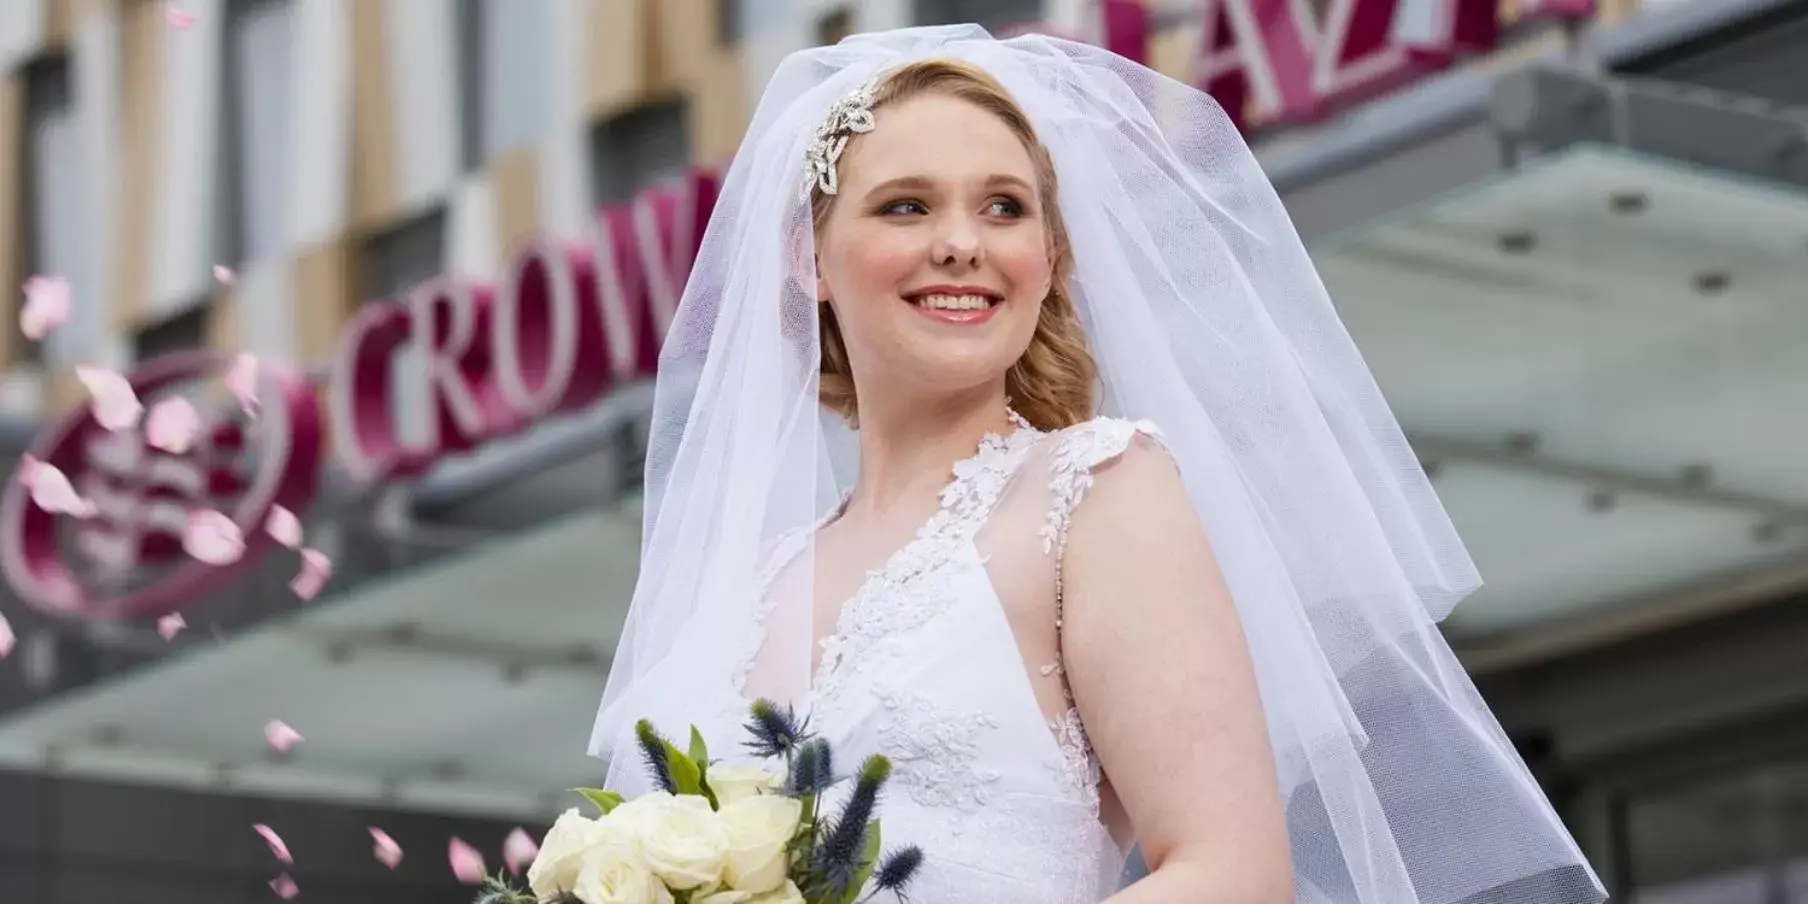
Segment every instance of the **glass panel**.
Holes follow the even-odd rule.
[[[1628,858],[1638,904],[1800,904],[1808,899],[1808,760],[1767,765],[1746,773],[1719,776],[1681,787],[1635,795],[1627,801]]]
[[[1008,25],[1039,21],[1043,16],[1043,0],[914,0],[913,19],[919,25],[975,23],[992,28]]]
[[[240,263],[268,259],[287,247],[286,196],[290,184],[289,173],[291,121],[295,106],[294,13],[292,0],[236,0],[228,10],[226,69],[228,157],[234,173],[233,212],[234,245],[227,256]]]
[[[27,117],[24,153],[27,163],[29,222],[26,262],[31,273],[63,276],[74,282],[81,260],[83,202],[78,129],[70,69],[65,59],[57,58],[33,64],[26,71]],[[40,361],[41,345],[24,339],[15,316],[10,319],[22,360]]]
[[[662,180],[683,175],[690,168],[687,107],[680,101],[642,107],[599,122],[593,127],[590,140],[595,204],[602,205],[625,203],[641,190]]]

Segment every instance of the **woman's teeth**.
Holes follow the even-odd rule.
[[[949,295],[933,294],[915,298],[915,304],[926,308],[940,310],[983,310],[991,305],[991,300],[982,295]]]

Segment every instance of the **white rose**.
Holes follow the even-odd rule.
[[[584,904],[674,904],[674,898],[670,891],[646,869],[630,843],[606,843],[588,850],[582,860],[582,866],[572,893]]]
[[[528,882],[535,895],[543,899],[552,897],[555,893],[571,891],[576,884],[583,856],[588,848],[604,843],[608,833],[600,822],[583,817],[575,807],[561,815],[544,838],[537,855],[527,873]]]
[[[753,893],[740,890],[732,890],[719,891],[694,899],[692,904],[744,904],[751,899]]]
[[[793,881],[786,879],[782,886],[772,891],[746,899],[745,904],[806,904],[804,897]]]
[[[710,766],[707,776],[709,786],[715,794],[720,807],[725,808],[746,798],[777,791],[782,787],[782,778],[775,774],[737,763],[723,763]]]
[[[685,890],[720,881],[729,846],[727,833],[719,817],[704,797],[693,795],[673,795],[659,790],[619,806],[611,815],[611,821],[619,817],[636,839],[647,867],[673,890]]]
[[[784,882],[789,871],[789,843],[797,831],[802,809],[801,801],[780,795],[757,795],[723,807],[718,815],[727,833],[729,843],[724,877],[732,888],[761,894],[776,889]]]

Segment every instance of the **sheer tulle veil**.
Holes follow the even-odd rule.
[[[848,434],[817,405],[818,339],[804,150],[829,107],[856,86],[912,58],[955,57],[996,76],[1030,117],[1055,164],[1075,261],[1070,286],[1102,377],[1103,413],[1154,421],[1177,462],[1236,600],[1254,661],[1287,809],[1301,902],[1564,904],[1605,898],[1593,873],[1440,635],[1436,623],[1480,583],[1465,549],[1340,319],[1278,197],[1235,127],[1209,96],[1094,46],[1032,35],[999,42],[974,25],[862,35],[788,56],[769,83],[727,175],[661,357],[647,470],[642,568],[593,734],[590,752],[611,761],[610,782],[633,786],[632,723],[649,712],[679,712],[722,679],[734,634],[757,630],[792,651],[782,686],[808,686],[809,607],[761,599],[762,570],[779,538],[804,531],[835,503],[847,481]]]

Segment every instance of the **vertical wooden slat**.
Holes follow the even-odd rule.
[[[355,311],[360,300],[356,297],[357,273],[352,238],[348,237],[298,251],[293,258],[291,273],[291,298],[295,300],[294,315],[296,330],[295,350],[298,360],[310,364],[322,363],[332,352],[344,325]]]
[[[500,155],[490,168],[495,193],[497,260],[507,260],[512,250],[525,243],[542,231],[539,198],[539,149],[537,145],[528,146]]]
[[[157,133],[162,92],[162,37],[167,30],[161,4],[152,0],[128,0],[122,22],[122,89],[121,194],[115,228],[117,278],[114,282],[111,324],[115,330],[129,331],[149,318],[153,210],[159,143]]]
[[[0,326],[0,371],[10,367],[23,355],[19,343],[23,341],[16,330],[17,314],[22,298],[20,287],[24,277],[22,243],[25,215],[24,169],[20,156],[9,151],[23,147],[24,138],[25,94],[22,72],[0,73],[0,147],[9,150],[0,160],[0,291],[5,293],[6,303],[0,306],[0,312],[8,318],[8,324]]]
[[[394,121],[383,3],[370,0],[350,4],[352,15],[353,128],[352,209],[355,223],[362,227],[380,226],[391,216],[396,204],[396,188],[393,177],[396,142],[392,132]]]
[[[653,3],[648,0],[587,0],[587,32],[586,73],[587,77],[586,108],[593,115],[611,114],[633,104],[648,93],[652,58],[651,23]]]

